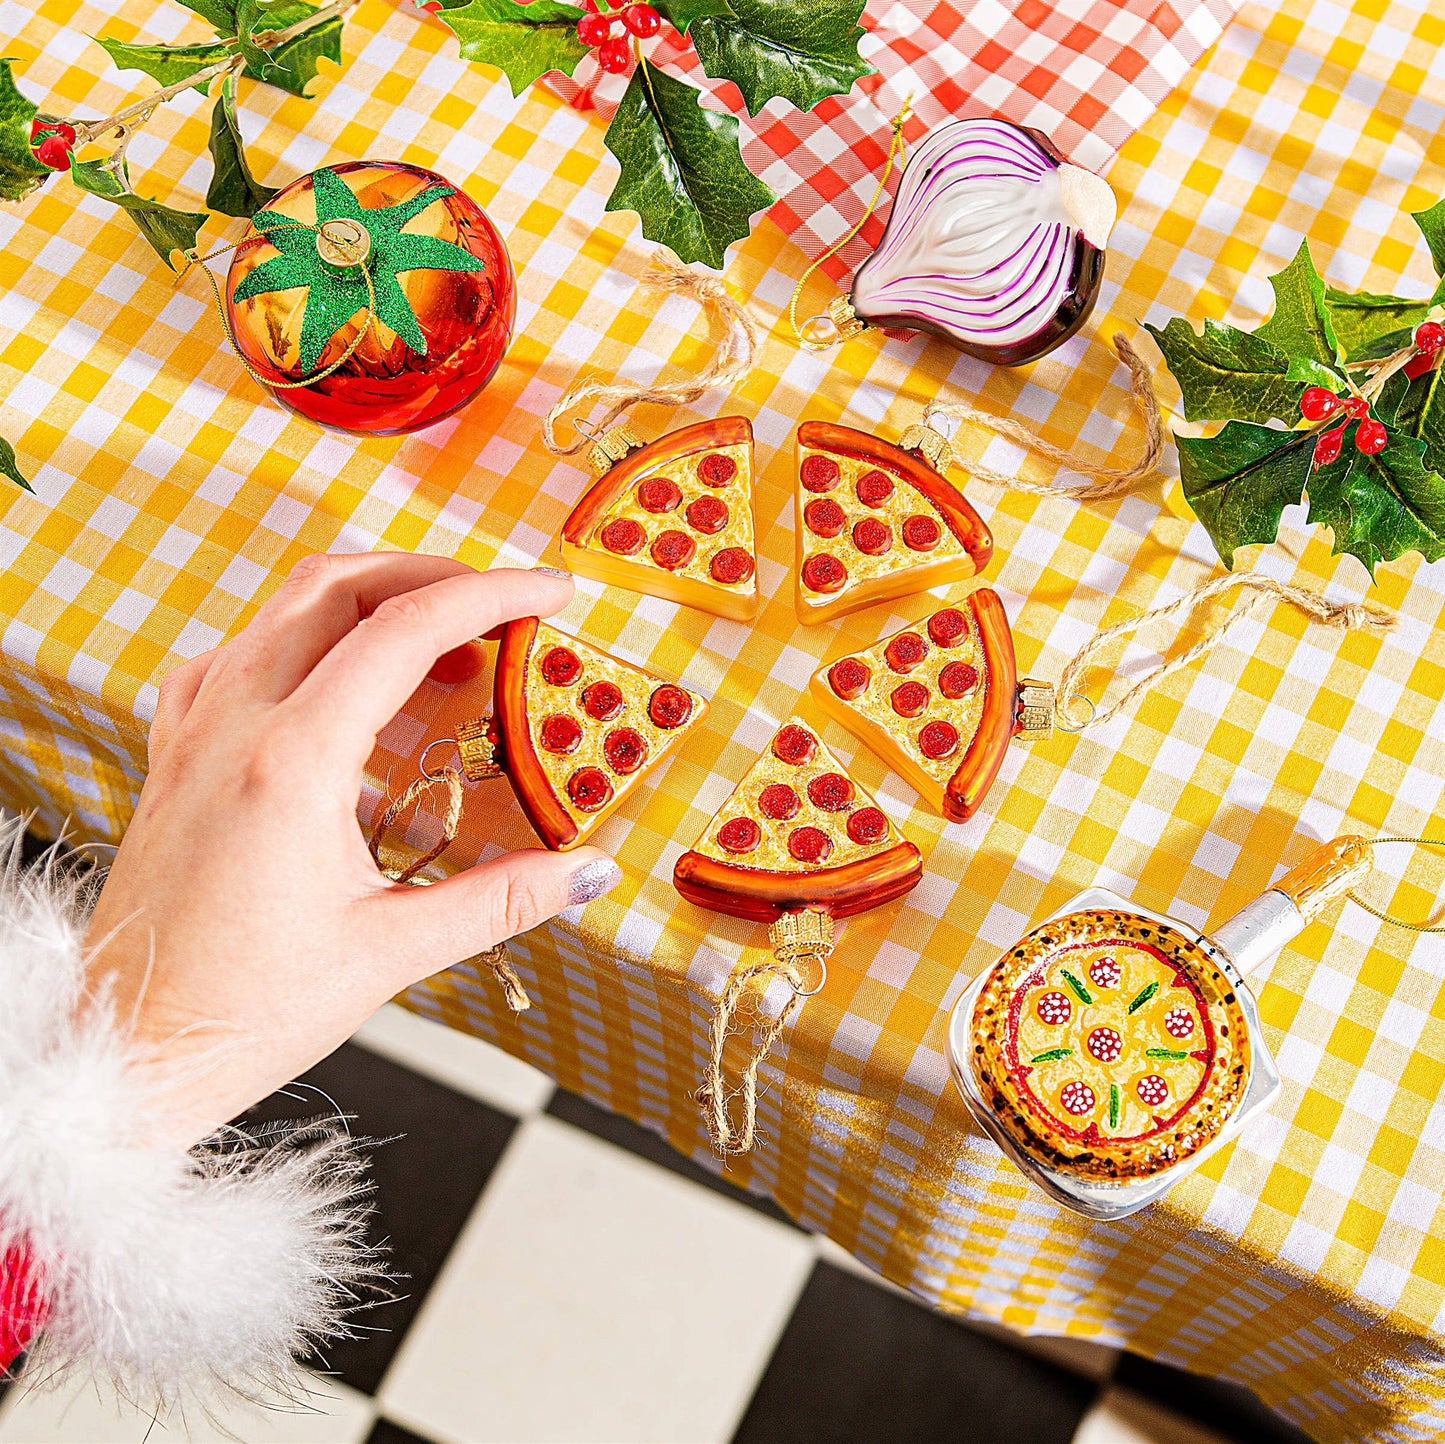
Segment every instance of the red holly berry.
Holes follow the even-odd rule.
[[[627,39],[618,37],[606,40],[597,50],[598,64],[603,71],[610,74],[620,74],[626,72],[632,64],[632,51]]]
[[[1440,353],[1436,351],[1422,352],[1405,364],[1403,371],[1406,377],[1413,380],[1433,369],[1438,362]]]
[[[1356,430],[1355,441],[1358,450],[1365,455],[1374,455],[1381,451],[1388,443],[1388,433],[1386,428],[1379,420],[1367,419],[1360,422]]]
[[[661,15],[652,5],[639,3],[631,5],[622,11],[622,18],[628,30],[634,35],[642,39],[649,38],[657,34],[661,26]]]
[[[1414,335],[1414,344],[1420,352],[1433,355],[1445,347],[1445,326],[1433,321],[1426,321],[1416,328]]]
[[[35,155],[42,164],[53,170],[69,169],[72,145],[59,135],[52,134],[45,137],[35,148]]]
[[[1300,399],[1300,411],[1305,419],[1315,421],[1326,419],[1335,413],[1341,405],[1340,398],[1322,386],[1312,386],[1305,389]]]
[[[1312,462],[1315,467],[1328,466],[1338,459],[1342,448],[1344,427],[1339,427],[1321,434],[1316,441]]]
[[[588,13],[577,23],[577,34],[581,43],[590,48],[597,48],[609,40],[612,27],[612,16]]]
[[[1347,399],[1344,404],[1346,409],[1352,417],[1358,418],[1368,414],[1369,404],[1363,397],[1354,396]]]

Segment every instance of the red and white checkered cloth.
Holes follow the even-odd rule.
[[[1072,162],[1102,173],[1126,139],[1143,124],[1232,19],[1243,0],[891,0],[870,0],[862,18],[861,55],[878,70],[845,96],[828,98],[809,114],[776,99],[750,119],[734,85],[706,80],[693,48],[668,28],[649,53],[657,64],[700,85],[715,105],[740,118],[744,160],[780,197],[769,214],[811,259],[838,240],[859,220],[874,192],[888,149],[891,119],[910,95],[913,109],[904,134],[911,141],[950,117],[995,115],[1041,130]],[[572,78],[554,74],[549,81],[570,104],[611,117],[629,77],[603,75],[589,56]],[[858,240],[842,254],[859,259],[877,243],[883,221],[871,217]],[[853,268],[836,258],[824,267],[837,279]]]

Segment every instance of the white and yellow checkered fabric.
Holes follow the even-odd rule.
[[[1030,925],[1095,880],[1191,923],[1222,919],[1323,836],[1437,830],[1445,765],[1445,572],[1408,560],[1382,568],[1374,596],[1404,616],[1393,636],[1339,638],[1277,607],[1103,729],[1014,750],[980,817],[947,827],[835,726],[823,732],[928,860],[925,882],[901,904],[848,922],[824,993],[808,1001],[765,1073],[761,1143],[737,1176],[939,1306],[1031,1330],[1086,1334],[1250,1385],[1321,1440],[1419,1441],[1445,1436],[1445,967],[1438,941],[1382,926],[1354,905],[1306,932],[1256,981],[1285,1088],[1268,1115],[1145,1215],[1102,1226],[1060,1212],[971,1130],[942,1058],[945,1011],[970,978]],[[453,554],[471,562],[556,560],[553,537],[589,478],[537,445],[539,417],[580,370],[639,379],[696,368],[703,350],[693,306],[636,292],[649,249],[629,215],[603,215],[612,175],[596,124],[537,89],[521,100],[458,58],[444,32],[372,0],[353,19],[345,74],[320,106],[248,88],[244,124],[272,180],[345,156],[414,159],[463,183],[507,234],[520,274],[520,335],[489,391],[451,422],[411,439],[362,441],[324,434],[262,399],[225,347],[201,289],[178,290],[125,220],[61,182],[0,216],[0,428],[38,468],[36,498],[0,490],[0,800],[95,838],[118,838],[135,800],[158,675],[236,631],[304,552],[394,547]],[[859,339],[828,356],[802,354],[775,331],[744,385],[682,414],[642,413],[644,432],[731,410],[752,416],[759,441],[762,616],[749,628],[584,582],[563,626],[713,695],[705,728],[600,834],[627,874],[616,893],[515,945],[534,1010],[513,1022],[494,984],[461,967],[411,994],[412,1006],[500,1042],[592,1099],[662,1130],[684,1153],[706,1154],[693,1103],[709,1003],[734,961],[764,946],[763,930],[682,904],[670,868],[803,692],[812,669],[923,612],[925,599],[802,630],[790,610],[790,432],[800,418],[840,419],[894,438],[939,388],[1036,422],[1052,440],[1123,459],[1134,451],[1122,374],[1099,337],[1177,312],[1255,322],[1270,303],[1266,281],[1307,234],[1334,284],[1427,293],[1431,273],[1407,215],[1445,194],[1445,18],[1427,2],[1291,0],[1249,8],[1123,152],[1109,175],[1123,206],[1097,322],[1030,373],[993,371],[939,345]],[[1157,491],[1093,508],[972,486],[998,544],[990,576],[1014,619],[1022,671],[1049,678],[1095,629],[1198,584],[1217,567],[1203,530]],[[145,0],[124,15],[51,0],[0,11],[31,92],[51,109],[115,108],[130,92],[82,33],[181,35],[180,11]],[[194,198],[205,183],[205,123],[183,102],[163,114],[130,151],[143,188]],[[426,687],[384,738],[373,781],[409,779],[422,744],[485,706],[485,687]],[[727,278],[769,320],[785,308],[803,257],[766,223],[732,255]],[[1295,517],[1258,564],[1274,576],[1359,597],[1368,578]],[[530,843],[499,781],[476,791],[454,862]],[[1409,915],[1424,916],[1441,881],[1441,864],[1400,852],[1372,895]],[[1011,447],[970,432],[964,457],[1017,462]]]

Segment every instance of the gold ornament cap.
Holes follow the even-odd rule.
[[[631,452],[642,448],[643,443],[625,423],[608,429],[595,439],[589,454],[589,464],[594,475],[600,478]]]
[[[837,329],[837,341],[845,340],[857,335],[868,329],[867,323],[857,316],[848,297],[840,295],[833,298],[827,306],[827,315]]]
[[[498,751],[490,717],[462,721],[457,725],[455,738],[464,777],[474,782],[501,776],[503,771],[498,759]]]
[[[769,939],[776,958],[782,963],[795,969],[807,986],[793,985],[800,996],[811,996],[821,990],[826,979],[826,960],[834,947],[834,926],[831,914],[811,908],[781,914],[769,927]],[[817,977],[816,983],[811,982],[809,975],[815,968]]]
[[[952,447],[948,439],[930,425],[926,419],[921,423],[912,425],[905,430],[898,443],[901,449],[918,453],[932,468],[942,474],[946,473],[954,458]]]
[[[369,257],[372,243],[370,233],[359,221],[346,217],[324,221],[316,233],[316,250],[323,261],[332,266],[347,268],[363,265]]]
[[[1017,736],[1027,741],[1046,740],[1051,737],[1054,727],[1055,689],[1050,683],[1031,678],[1020,679],[1017,692]]]

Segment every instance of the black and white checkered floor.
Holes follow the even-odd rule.
[[[152,1422],[85,1387],[58,1394],[26,1391],[23,1376],[0,1398],[0,1444],[238,1438],[253,1444],[481,1444],[485,1441],[560,1441],[564,1444],[737,1441],[742,1444],[960,1440],[992,1444],[1305,1444],[1304,1438],[1244,1393],[1087,1343],[1022,1340],[941,1318],[862,1270],[832,1244],[801,1232],[780,1213],[684,1160],[653,1135],[555,1089],[544,1076],[491,1047],[389,1007],[298,1087],[257,1112],[313,1116],[335,1098],[368,1137],[400,1137],[376,1153],[380,1235],[390,1239],[397,1268],[409,1276],[408,1296],[375,1311],[367,1338],[334,1349],[311,1412],[236,1413],[215,1427],[175,1419]]]

